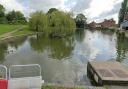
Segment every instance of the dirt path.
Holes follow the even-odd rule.
[[[0,36],[0,40],[1,40],[12,37],[12,34],[16,32],[21,31],[23,30],[24,26],[21,27],[16,29],[10,32],[4,34]]]

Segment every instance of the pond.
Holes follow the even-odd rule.
[[[45,37],[41,34],[30,36],[19,38],[14,39],[7,42],[4,42],[0,43],[0,64],[3,64],[9,67],[11,65],[15,65],[22,64],[20,65],[27,64],[40,64],[42,69],[42,76],[45,82],[47,83],[51,83],[65,85],[90,85],[89,79],[87,78],[87,74],[86,70],[88,61],[117,61],[121,62],[124,66],[128,67],[128,38],[125,37],[125,35],[117,35],[117,33],[111,31],[107,31],[91,30],[86,29],[84,30],[77,30],[75,34],[75,35],[65,38],[60,39],[56,38],[56,39],[47,38]]]

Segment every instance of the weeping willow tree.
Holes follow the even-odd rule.
[[[55,36],[60,35],[65,35],[73,33],[75,30],[74,31],[75,26],[75,22],[74,21],[71,17],[69,13],[65,13],[60,11],[56,11],[50,14],[48,14],[49,27],[51,28],[51,34],[53,35],[57,35]]]
[[[119,14],[119,25],[123,22],[126,14],[128,14],[128,0],[124,0],[121,7]]]
[[[42,32],[46,30],[48,26],[48,22],[47,17],[43,12],[39,11],[38,12],[32,13],[29,20],[29,28],[33,31]]]
[[[54,11],[51,12],[53,13],[49,13],[45,14],[42,12],[36,12],[31,15],[29,25],[31,30],[41,32],[39,31],[44,32],[44,34],[49,36],[49,35],[53,37],[58,36],[59,36],[59,37],[68,35],[74,33],[75,31],[76,25],[75,27],[75,22],[71,16],[71,14],[69,13],[63,12],[58,10],[54,10]]]

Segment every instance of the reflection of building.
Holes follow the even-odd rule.
[[[105,19],[103,22],[99,23],[94,22],[94,21],[89,24],[89,27],[92,28],[112,28],[116,27],[116,21],[113,19],[108,19],[110,20]]]

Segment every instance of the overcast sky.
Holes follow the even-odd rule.
[[[37,10],[44,10],[42,11],[47,12],[49,8],[54,8],[52,7],[56,8],[66,11],[73,11],[75,15],[79,13],[84,13],[87,18],[88,18],[88,22],[92,21],[96,21],[99,22],[104,20],[105,19],[114,18],[117,22],[118,20],[118,13],[121,6],[121,4],[123,0],[0,0],[0,4],[4,5],[4,8],[5,6],[7,12],[11,10],[18,10],[22,11],[25,15],[27,17],[30,15],[28,14]]]

